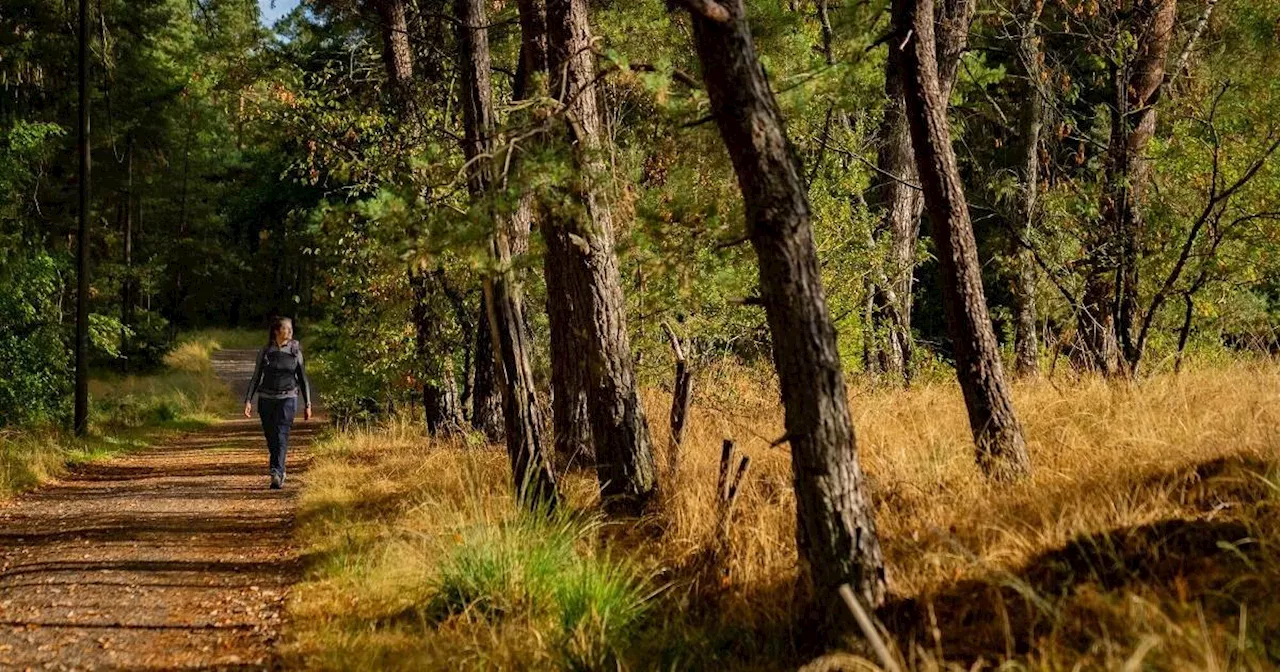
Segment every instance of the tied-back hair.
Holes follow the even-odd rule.
[[[277,332],[285,325],[293,326],[293,322],[291,318],[283,316],[278,316],[271,319],[266,346],[268,348],[277,342],[276,337]]]

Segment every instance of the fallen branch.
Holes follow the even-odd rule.
[[[888,648],[876,629],[869,616],[859,602],[848,584],[842,584],[839,588],[839,593],[854,617],[867,640],[880,661],[882,668],[888,672],[901,672],[901,668],[893,658]]]

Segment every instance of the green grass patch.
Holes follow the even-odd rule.
[[[430,619],[441,623],[452,617],[478,615],[489,621],[523,620],[540,624],[539,632],[553,637],[554,647],[567,667],[578,669],[600,669],[617,660],[629,647],[649,604],[646,585],[634,568],[625,562],[579,552],[596,537],[597,523],[570,516],[546,517],[519,515],[498,525],[478,525],[460,534],[461,541],[446,551],[434,582],[434,592],[426,607]]]

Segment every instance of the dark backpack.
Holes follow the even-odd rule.
[[[298,386],[296,373],[301,357],[300,347],[297,341],[290,341],[283,349],[264,348],[261,354],[262,358],[262,378],[259,389],[263,392],[273,395],[283,395],[294,391]]]

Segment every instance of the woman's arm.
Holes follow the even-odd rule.
[[[311,408],[311,401],[309,385],[305,372],[302,353],[300,344],[297,345],[297,367],[295,371],[295,376],[297,380],[304,406],[307,409]]]
[[[250,404],[255,393],[259,385],[262,373],[262,364],[264,357],[265,349],[258,351],[256,359],[254,373],[250,379],[248,388],[244,400],[245,404]]]

